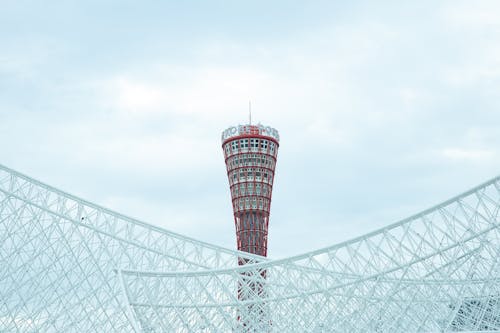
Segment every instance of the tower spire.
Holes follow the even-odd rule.
[[[251,107],[251,100],[249,100],[249,123],[251,126],[252,122]]]

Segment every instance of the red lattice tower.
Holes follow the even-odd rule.
[[[276,129],[260,125],[254,125],[250,124],[227,128],[222,134],[222,143],[232,199],[238,250],[263,256],[267,256],[267,246],[269,219],[273,184],[279,144],[279,134]]]

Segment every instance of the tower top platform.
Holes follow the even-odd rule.
[[[221,139],[223,143],[232,138],[240,136],[261,136],[268,137],[274,139],[278,144],[280,139],[278,131],[276,129],[269,126],[267,126],[260,124],[254,125],[248,124],[242,125],[232,126],[228,128],[222,132]]]

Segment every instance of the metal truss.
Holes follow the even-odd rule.
[[[286,259],[270,260],[196,241],[131,219],[54,189],[4,167],[0,167],[0,332],[321,332],[411,332],[500,331],[500,176],[465,193],[412,217],[344,243]],[[238,258],[246,258],[248,265],[238,266]]]
[[[0,165],[0,332],[140,332],[121,292],[122,288],[116,273],[116,267],[147,270],[158,269],[166,271],[222,268],[236,266],[239,257],[252,262],[265,260],[259,257],[222,248],[173,233],[127,217],[60,191]]]
[[[150,332],[197,332],[205,330],[209,332],[406,332],[489,331],[500,331],[500,214],[500,178],[496,178],[476,188],[433,208],[395,224],[345,243],[287,259],[264,262],[237,268],[184,272],[145,272],[122,270],[121,276],[130,305],[139,318],[146,318]],[[244,297],[238,297],[237,288],[243,288]]]

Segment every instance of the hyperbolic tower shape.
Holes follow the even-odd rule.
[[[277,130],[268,126],[247,124],[230,127],[222,132],[222,144],[232,200],[237,240],[237,249],[262,256],[267,256],[268,227],[273,184],[279,144],[279,134]]]

